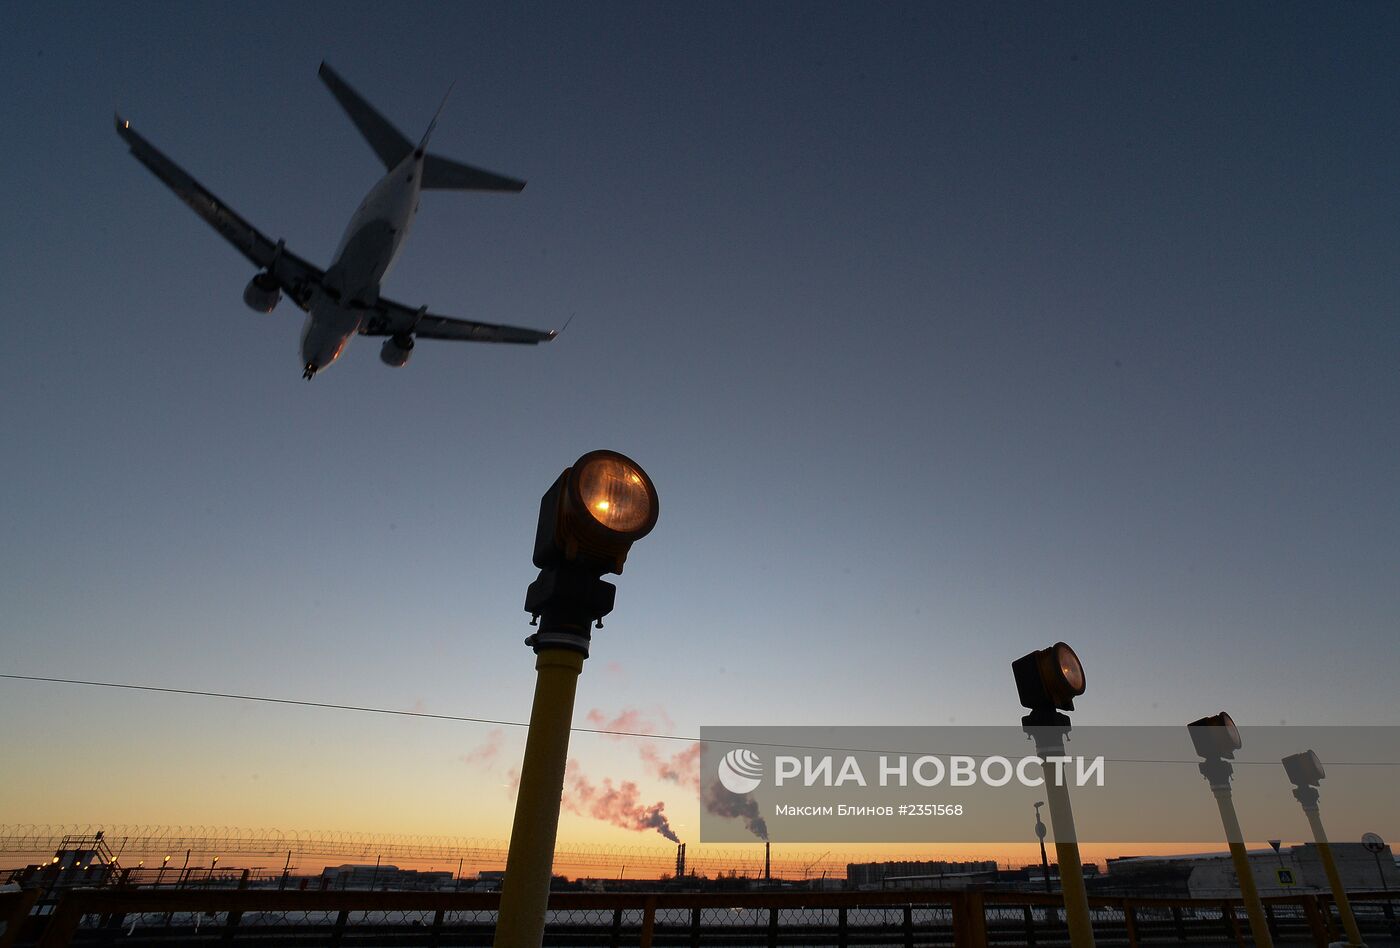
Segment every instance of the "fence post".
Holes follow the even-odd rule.
[[[693,948],[699,948],[701,936],[701,928],[702,910],[698,906],[691,909],[691,922],[690,943]]]
[[[1023,907],[1023,921],[1025,932],[1026,943],[1029,948],[1035,948],[1036,944],[1036,933],[1033,909],[1029,904]]]
[[[1187,939],[1187,934],[1185,926],[1183,913],[1180,906],[1172,906],[1171,911],[1177,932],[1179,941],[1185,942]]]
[[[439,908],[435,912],[431,930],[430,943],[431,948],[439,948],[445,913],[444,909]]]
[[[242,911],[231,909],[228,913],[222,941],[227,942],[232,942],[241,920]],[[245,890],[249,889],[251,869],[244,868],[238,886],[238,890]]]
[[[15,900],[10,910],[4,918],[6,925],[4,934],[0,936],[0,948],[11,948],[17,941],[21,928],[27,921],[31,910],[40,895],[40,890],[35,888],[21,892]]]
[[[1329,944],[1336,941],[1344,940],[1339,924],[1334,921],[1334,914],[1333,909],[1336,902],[1326,894],[1319,894],[1318,899],[1319,908],[1324,922]]]
[[[641,930],[639,938],[639,948],[651,948],[654,932],[656,905],[656,896],[648,896],[645,900]]]
[[[953,932],[955,948],[986,948],[988,943],[984,902],[981,894],[969,891],[952,893]],[[905,943],[912,943],[912,932],[908,932]]]
[[[903,928],[904,948],[913,948],[913,934],[912,911],[912,905],[906,904],[903,908]]]
[[[113,911],[102,914],[99,920],[98,927],[100,934],[100,944],[105,945],[114,944],[122,926],[125,917],[124,913]]]
[[[1122,906],[1125,926],[1129,948],[1138,948],[1138,939],[1135,914],[1135,910],[1129,899],[1124,899]]]
[[[610,940],[609,944],[611,948],[619,948],[622,920],[622,908],[614,909],[612,923]]]
[[[1314,942],[1317,948],[1327,948],[1328,942],[1327,930],[1323,921],[1316,896],[1312,895],[1302,895],[1301,899],[1305,915],[1312,933]]]
[[[848,911],[847,907],[843,906],[838,909],[838,948],[848,948],[849,940],[848,915]]]
[[[767,942],[768,948],[776,948],[778,940],[778,922],[779,924],[778,911],[776,908],[770,908],[768,914],[768,923]]]
[[[341,910],[337,917],[332,934],[330,944],[333,946],[340,946],[348,920],[349,910]]]
[[[979,892],[972,891],[967,894],[967,906],[969,930],[973,945],[977,948],[985,948],[989,942],[986,921],[985,905],[983,895]]]
[[[223,942],[228,943],[233,941],[241,919],[242,912],[239,910],[230,910],[227,914],[227,918],[222,937]]]
[[[71,892],[62,897],[51,916],[39,942],[40,948],[66,948],[77,930],[83,913],[76,896]]]
[[[1243,935],[1234,911],[1234,906],[1228,899],[1221,903],[1222,918],[1226,921],[1227,931],[1233,938],[1239,948],[1247,948]]]

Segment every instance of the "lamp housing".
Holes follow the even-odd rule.
[[[1315,786],[1325,777],[1325,770],[1319,758],[1313,750],[1309,750],[1302,753],[1291,755],[1282,759],[1282,763],[1289,779],[1296,787]]]
[[[1084,693],[1086,682],[1082,664],[1073,649],[1064,642],[1057,642],[1052,646],[1029,653],[1012,663],[1019,699],[1024,707],[1034,710],[1074,710],[1073,699]]]
[[[566,468],[542,497],[533,556],[534,565],[542,570],[570,565],[597,576],[607,573],[621,573],[630,547],[654,528],[659,514],[658,495],[650,478],[642,468],[626,456],[606,449],[585,453],[571,467]]]
[[[1237,726],[1229,714],[1223,711],[1213,715],[1201,718],[1188,724],[1188,729],[1197,754],[1204,759],[1233,759],[1235,751],[1242,747],[1242,740]]]

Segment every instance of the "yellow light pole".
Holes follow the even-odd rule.
[[[1061,768],[1050,768],[1045,777],[1045,788],[1055,840],[1060,880],[1071,944],[1075,948],[1093,948],[1095,942],[1088,904],[1081,859],[1067,785],[1054,775]],[[1045,760],[1066,756],[1062,733],[1060,739],[1036,737],[1037,753]]]
[[[1289,779],[1294,785],[1293,794],[1300,804],[1310,825],[1349,944],[1353,946],[1363,946],[1363,942],[1320,817],[1318,783],[1326,776],[1321,761],[1312,750],[1286,757],[1282,761]]]
[[[495,948],[536,948],[541,944],[549,891],[577,679],[586,655],[568,648],[543,648],[536,658],[537,679],[518,793],[495,938]]]
[[[1011,664],[1021,703],[1032,712],[1022,718],[1023,729],[1035,742],[1037,753],[1047,765],[1059,759],[1055,766],[1045,766],[1045,786],[1054,838],[1066,916],[1072,948],[1094,948],[1094,936],[1068,789],[1064,780],[1065,736],[1070,729],[1070,719],[1060,711],[1074,709],[1073,698],[1084,694],[1085,678],[1082,665],[1074,651],[1065,643],[1059,642],[1050,647],[1030,653]]]
[[[525,606],[539,630],[525,641],[536,653],[537,677],[493,948],[539,948],[543,939],[577,680],[589,651],[592,627],[613,609],[615,586],[600,579],[604,573],[621,573],[630,545],[654,528],[659,508],[656,491],[646,473],[631,460],[612,451],[589,452],[563,472],[542,498],[533,559],[541,572],[528,590]]]
[[[1216,800],[1254,941],[1258,948],[1272,948],[1272,941],[1263,907],[1245,848],[1243,836],[1233,802],[1230,784],[1233,768],[1229,760],[1242,745],[1238,730],[1229,714],[1221,712],[1190,723],[1188,729],[1198,754],[1204,759],[1198,768],[1209,784]]]

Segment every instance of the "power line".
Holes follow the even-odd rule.
[[[180,695],[252,701],[273,704],[400,716],[507,727],[528,728],[528,722],[478,717],[274,697],[122,683],[11,674],[0,674],[0,679],[106,688]],[[571,732],[618,737],[699,743],[703,740],[697,736],[649,733],[602,728],[570,727]],[[812,750],[846,753],[910,753],[894,749],[837,747],[745,740],[744,746]],[[1144,764],[1199,764],[1197,760],[1175,759],[1106,758],[1106,762]],[[1328,766],[1400,766],[1400,761],[1328,761]],[[1277,766],[1276,762],[1236,760],[1235,764],[1263,764]],[[969,754],[964,756],[980,759],[993,755]]]
[[[487,718],[324,702],[274,697],[122,683],[8,674],[0,674],[0,678],[47,683],[65,684],[193,696],[243,700],[285,705],[392,715],[509,727],[528,727],[528,722],[512,721]],[[699,738],[674,735],[661,735],[596,728],[572,727],[571,731],[616,736],[685,741],[695,741]]]

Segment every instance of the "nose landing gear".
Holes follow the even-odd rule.
[[[319,367],[313,362],[307,362],[304,367],[303,378],[306,380],[311,380],[318,370]]]

